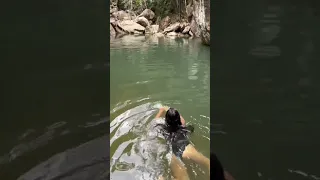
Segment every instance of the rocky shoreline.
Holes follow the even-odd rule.
[[[201,28],[196,21],[196,18],[192,18],[194,15],[191,8],[189,14],[187,11],[187,16],[186,20],[172,16],[172,17],[167,16],[161,19],[157,18],[154,12],[150,9],[146,9],[141,13],[137,16],[134,12],[127,10],[119,10],[115,7],[110,7],[110,38],[113,39],[113,38],[129,34],[140,35],[163,37],[168,37],[191,38],[200,38],[204,44],[209,45],[210,43],[210,23],[206,23],[205,28]]]

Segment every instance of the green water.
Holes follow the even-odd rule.
[[[195,125],[195,132],[191,137],[191,141],[200,152],[209,158],[210,150],[210,131],[209,127],[210,119],[210,114],[209,110],[210,106],[209,98],[210,92],[210,56],[209,47],[203,46],[198,40],[177,39],[151,38],[128,36],[111,41],[110,54],[110,85],[111,133],[110,137],[111,179],[129,179],[146,177],[147,176],[152,179],[159,172],[168,172],[168,165],[163,165],[164,170],[157,165],[157,168],[152,166],[152,162],[146,161],[146,157],[153,157],[146,154],[148,147],[152,148],[152,144],[148,146],[148,142],[142,142],[141,137],[147,133],[147,126],[158,111],[153,108],[160,104],[177,108],[188,123]],[[208,178],[208,175],[203,172],[203,168],[191,163],[187,164],[191,179]]]
[[[15,180],[19,178],[24,180],[47,179],[87,179],[91,180],[98,179],[104,179],[108,157],[108,148],[106,144],[109,137],[104,135],[108,133],[109,95],[105,93],[109,90],[108,63],[108,34],[106,30],[110,26],[106,23],[109,17],[107,1],[99,1],[81,2],[58,0],[54,1],[33,1],[7,2],[3,12],[3,27],[0,31],[3,44],[3,51],[1,60],[2,106],[0,126],[0,180]]]
[[[223,21],[216,22],[213,35],[218,38],[219,46],[213,49],[211,65],[214,70],[212,78],[211,101],[213,127],[212,148],[217,154],[227,170],[237,179],[281,180],[318,180],[320,176],[319,159],[320,148],[319,93],[320,85],[319,62],[319,44],[320,40],[319,11],[311,1],[300,2],[274,1],[262,2],[251,1],[247,3],[241,2],[230,3],[219,17],[223,17]]]

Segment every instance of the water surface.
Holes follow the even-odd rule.
[[[104,173],[109,171],[108,166],[108,160],[109,154],[107,145],[109,125],[108,119],[109,109],[109,95],[104,92],[109,92],[108,61],[107,49],[108,45],[107,20],[109,16],[105,1],[80,2],[56,0],[57,1],[32,1],[8,2],[4,8],[3,25],[0,33],[4,43],[1,63],[2,95],[2,106],[0,125],[0,180],[6,180],[63,179],[106,179]]]
[[[224,134],[212,136],[212,149],[217,153],[225,167],[229,170],[236,179],[269,179],[314,180],[320,178],[319,159],[320,148],[319,117],[319,54],[319,21],[318,10],[310,1],[293,3],[252,1],[249,5],[242,2],[228,6],[229,11],[224,14],[224,22],[216,25],[217,31],[221,32],[217,38],[221,38],[221,44],[213,50],[211,66],[214,70],[213,75],[211,98],[214,103],[210,103],[212,108],[211,121],[221,126],[213,128],[213,132],[223,130]]]
[[[155,179],[161,174],[167,177],[168,173],[168,161],[166,161],[167,152],[165,147],[157,144],[157,141],[148,138],[148,128],[158,110],[161,105],[167,105],[178,109],[187,122],[195,126],[195,131],[191,137],[191,141],[200,152],[209,157],[210,130],[209,127],[210,118],[209,105],[209,92],[210,60],[209,47],[203,46],[198,40],[160,38],[152,37],[147,38],[143,36],[138,37],[132,36],[126,36],[111,42],[110,58],[111,72],[110,87],[111,111],[110,140],[111,151],[110,155],[111,161],[111,179]],[[203,168],[189,162],[188,166],[191,179],[208,178],[208,175],[203,172]]]

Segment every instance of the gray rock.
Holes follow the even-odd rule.
[[[203,44],[208,45],[210,45],[210,22],[206,22],[205,27],[201,29],[201,33],[200,37],[201,35],[201,39],[203,43]]]
[[[190,27],[193,34],[197,37],[201,37],[203,43],[207,45],[211,44],[210,43],[210,1],[208,0],[201,0],[199,1],[193,0],[193,14]],[[204,8],[204,12],[203,10]]]
[[[192,37],[195,35],[191,32],[193,31],[189,31],[189,35]]]
[[[116,36],[116,32],[112,25],[110,23],[110,37],[115,37]]]
[[[138,17],[136,20],[136,22],[144,27],[146,27],[150,26],[150,24],[148,20],[144,17]]]
[[[193,14],[193,9],[191,5],[189,5],[191,4],[187,5],[186,10],[186,14],[188,18],[191,18]]]
[[[145,31],[146,34],[154,34],[158,33],[159,29],[159,25],[152,25],[148,27],[147,27]]]
[[[170,36],[177,36],[179,34],[175,32],[170,32],[165,35]]]
[[[177,36],[182,38],[189,37],[189,35],[187,34],[178,33]]]
[[[170,25],[171,20],[169,16],[167,16],[160,21],[159,29],[162,31]]]
[[[153,20],[155,16],[155,13],[153,11],[149,9],[145,9],[138,17],[144,17],[149,20]]]
[[[190,30],[193,34],[193,36],[200,37],[200,31],[197,23],[193,18],[190,25]]]
[[[164,34],[162,33],[156,33],[156,36],[160,38],[160,37],[164,37]]]
[[[116,21],[114,17],[110,17],[110,24],[114,24],[113,25],[117,22]]]
[[[131,20],[132,18],[130,14],[122,10],[121,11],[117,11],[112,14],[112,16],[116,18],[116,19],[121,21],[126,20]]]
[[[172,32],[176,31],[180,28],[180,24],[181,23],[177,22],[164,29],[164,33]]]
[[[186,26],[182,32],[184,34],[189,34],[190,28],[190,26]]]
[[[138,32],[144,33],[145,29],[146,28],[137,23],[132,20],[123,20],[125,21],[121,21],[118,23],[118,27],[120,27],[124,32],[132,34]]]
[[[204,28],[201,32],[200,38],[201,36],[202,43],[206,45],[210,45],[210,25],[208,29],[208,27],[206,24],[205,30]]]

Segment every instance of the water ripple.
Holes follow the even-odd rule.
[[[112,159],[110,163],[111,178],[122,178],[127,177],[126,173],[135,173],[134,177],[139,179],[147,177],[156,179],[159,175],[169,173],[168,168],[169,167],[168,163],[170,160],[168,154],[168,148],[165,144],[161,145],[161,141],[156,138],[158,134],[152,133],[148,133],[149,129],[152,125],[152,119],[158,107],[162,107],[159,102],[154,102],[152,103],[148,102],[127,110],[120,114],[111,121],[110,126],[111,137],[110,140],[110,145],[111,149],[115,149],[113,153],[111,153]],[[200,137],[209,141],[210,141],[210,129],[204,125],[193,121],[193,125],[195,122],[199,128],[198,132],[202,132]],[[203,175],[203,173],[200,167],[192,167],[192,171],[196,172],[200,171]],[[204,118],[208,120],[210,118],[203,115],[198,119]],[[197,172],[192,175],[197,177]],[[118,106],[122,103],[116,105]]]
[[[288,172],[300,175],[306,177],[310,177],[312,179],[316,180],[320,180],[320,177],[319,177],[315,175],[309,174],[300,170],[298,170],[288,169]]]

